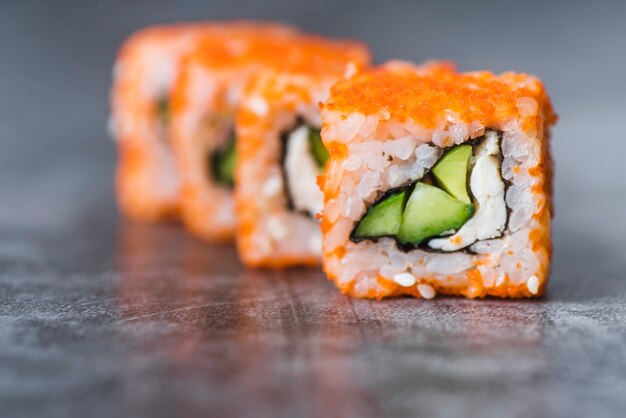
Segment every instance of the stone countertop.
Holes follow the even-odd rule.
[[[15,2],[0,14],[0,37],[10,41],[15,65],[0,67],[0,135],[3,146],[0,155],[0,415],[4,417],[166,416],[289,417],[473,416],[483,418],[509,416],[595,417],[623,416],[626,406],[626,216],[626,186],[616,170],[624,164],[617,152],[590,153],[589,140],[602,136],[605,146],[619,148],[621,139],[610,126],[624,117],[618,89],[576,90],[572,73],[559,74],[547,52],[564,33],[574,36],[578,23],[586,22],[588,32],[621,13],[606,8],[600,20],[587,19],[589,9],[571,9],[559,20],[537,22],[554,36],[530,57],[543,64],[532,70],[545,75],[562,118],[554,136],[557,167],[557,216],[554,223],[555,253],[548,295],[531,301],[471,300],[441,297],[431,301],[403,298],[381,301],[352,300],[338,293],[318,270],[245,271],[231,246],[210,246],[193,240],[178,225],[140,226],[122,220],[116,213],[112,190],[114,147],[104,133],[108,73],[115,48],[128,31],[149,21],[140,14],[150,6],[131,6],[126,14],[114,6],[76,6],[81,2],[63,1],[67,8],[53,8],[50,2]],[[201,8],[189,2],[187,14],[156,5],[150,21],[189,18]],[[395,42],[370,38],[355,25],[351,29],[385,54],[401,55]],[[579,52],[562,47],[558,61],[572,63]],[[621,61],[604,74],[609,83],[625,71]],[[467,66],[474,65],[461,46],[449,52]],[[307,25],[308,19],[288,8],[281,16]],[[469,41],[484,40],[491,49],[501,41],[470,32]],[[601,58],[602,54],[581,38],[578,46]],[[228,16],[226,5],[220,5],[214,16]],[[623,25],[611,25],[621,32],[610,36],[623,39]],[[424,6],[436,19],[440,9]],[[340,13],[328,26],[343,23]],[[450,46],[448,37],[433,47]],[[488,61],[488,51],[473,52]]]

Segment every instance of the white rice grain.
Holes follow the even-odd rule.
[[[531,294],[535,295],[538,293],[539,289],[539,284],[540,286],[539,280],[537,276],[533,275],[527,280],[526,284],[528,289],[531,293]]]
[[[433,299],[436,295],[436,293],[433,287],[427,284],[423,284],[421,283],[417,285],[417,288],[421,296],[425,299]]]
[[[412,286],[416,283],[416,279],[412,274],[408,273],[399,273],[401,274],[396,274],[393,278],[394,282],[395,282],[401,286],[406,287]]]

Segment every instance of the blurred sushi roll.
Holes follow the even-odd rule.
[[[325,59],[323,42],[290,29],[275,27],[251,27],[246,30],[232,31],[225,40],[204,39],[184,59],[172,92],[171,123],[171,141],[181,180],[181,212],[183,221],[190,232],[203,239],[214,241],[227,241],[234,238],[236,225],[234,191],[236,180],[234,176],[239,135],[235,126],[236,113],[245,87],[253,77],[264,71],[291,71],[308,65],[316,66],[318,61],[329,64]],[[360,54],[365,54],[359,45],[358,54],[347,50],[341,58],[343,67],[350,61],[356,61],[358,65],[365,60]],[[263,106],[269,106],[266,96],[254,102],[258,112],[270,111]],[[320,42],[319,50],[310,51],[306,44]],[[313,58],[311,52],[321,53],[321,57]]]
[[[430,299],[439,294],[463,295],[469,298],[492,296],[518,298],[539,296],[544,292],[548,279],[551,251],[550,223],[552,215],[552,164],[550,152],[550,129],[557,119],[543,85],[537,78],[526,74],[506,73],[497,76],[489,72],[458,73],[452,68],[435,65],[424,67],[395,63],[357,75],[334,86],[322,110],[322,137],[330,157],[322,184],[325,200],[322,219],[324,270],[343,292],[356,297],[377,298],[404,294]]]
[[[113,85],[111,93],[111,107],[110,130],[117,143],[119,158],[116,179],[116,190],[118,205],[124,214],[137,220],[151,221],[178,216],[180,206],[179,202],[180,180],[172,153],[170,141],[171,117],[171,88],[179,73],[182,58],[203,41],[219,43],[237,33],[248,33],[252,30],[291,32],[289,28],[271,24],[262,24],[238,21],[225,23],[200,23],[150,27],[133,34],[123,45],[119,52],[113,71]]]
[[[320,138],[321,123],[319,103],[327,99],[331,86],[345,75],[354,73],[369,63],[369,54],[363,45],[353,42],[340,42],[307,36],[298,42],[297,56],[287,60],[280,69],[266,70],[253,78],[244,92],[236,119],[237,155],[235,196],[237,220],[237,242],[240,258],[248,267],[284,267],[300,265],[317,265],[321,263],[321,234],[318,214],[323,208],[323,195],[317,184],[329,155]]]

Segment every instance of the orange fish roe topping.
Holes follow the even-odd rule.
[[[383,276],[378,275],[376,279],[378,284],[382,289],[376,293],[376,299],[382,299],[382,297],[392,294],[398,287],[396,283],[383,277]]]
[[[335,256],[339,259],[343,258],[346,252],[345,247],[339,247],[326,255],[331,256]]]
[[[347,146],[343,144],[337,143],[332,143],[327,146],[327,149],[330,155],[333,159],[341,159],[346,158],[349,152]]]
[[[257,26],[248,27],[244,25],[213,37],[206,37],[187,58],[202,66],[216,70],[249,69],[250,65],[258,64],[268,68],[278,69],[282,72],[303,73],[308,75],[321,74],[332,74],[343,75],[346,70],[346,64],[351,62],[358,68],[368,65],[370,58],[369,52],[365,46],[355,41],[333,41],[315,36],[302,34],[288,28]]]
[[[528,236],[529,239],[532,243],[532,251],[536,251],[541,247],[542,243],[542,235],[541,231],[537,228],[531,230]]]
[[[547,95],[541,82],[535,77],[525,74],[505,73],[499,76],[489,72],[459,73],[446,66],[434,66],[430,70],[418,72],[411,66],[384,66],[357,75],[334,86],[329,101],[324,105],[324,109],[345,113],[359,112],[365,115],[377,115],[388,112],[392,118],[402,122],[410,119],[427,128],[433,128],[440,124],[446,115],[457,117],[468,123],[476,121],[486,126],[497,125],[507,118],[529,117],[527,108],[520,108],[517,104],[527,102],[530,98],[535,100],[547,119],[555,120],[556,116],[553,112]]]
[[[472,269],[467,272],[468,286],[466,297],[470,298],[474,298],[482,296],[484,291],[484,287],[482,279],[482,273],[477,269]]]

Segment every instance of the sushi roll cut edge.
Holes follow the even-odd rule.
[[[237,245],[240,258],[249,267],[280,268],[295,266],[312,266],[321,264],[321,235],[319,215],[323,205],[323,195],[317,183],[328,157],[320,136],[321,123],[319,103],[327,99],[332,85],[346,74],[360,70],[369,64],[369,54],[362,44],[309,38],[300,44],[302,52],[309,56],[299,58],[302,62],[289,69],[269,69],[260,73],[251,80],[244,92],[236,118],[237,146],[237,163],[235,173],[235,194],[237,221]]]
[[[541,296],[547,285],[551,254],[552,181],[553,167],[550,150],[550,129],[557,119],[543,84],[536,77],[511,72],[498,75],[487,72],[459,73],[447,65],[416,66],[405,63],[391,63],[335,84],[322,110],[322,139],[331,156],[322,183],[325,200],[322,218],[324,270],[343,292],[355,297],[380,298],[404,294],[429,299],[439,294],[462,295],[469,298],[489,296],[519,298]]]

